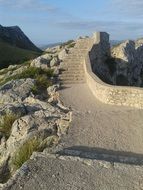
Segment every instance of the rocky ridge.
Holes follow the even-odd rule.
[[[44,148],[53,146],[58,143],[62,135],[66,134],[69,127],[69,123],[71,122],[71,117],[72,111],[68,108],[63,106],[60,100],[58,91],[60,88],[60,84],[58,81],[58,77],[60,72],[61,62],[64,60],[71,48],[68,43],[68,45],[54,47],[47,50],[45,54],[33,60],[32,62],[25,65],[16,65],[10,66],[6,69],[0,70],[0,136],[0,182],[5,182],[9,175],[13,175],[16,169],[13,163],[17,156],[19,156],[18,153],[26,143],[38,141],[38,145],[40,149],[40,151],[46,149]],[[36,71],[41,72],[52,72],[52,76],[48,79],[50,82],[46,90],[45,86],[45,81],[43,81],[42,75],[40,75],[36,78],[31,73]],[[6,119],[9,120],[12,118],[13,119],[9,133],[8,133],[4,127]],[[44,86],[44,90],[43,90],[37,93],[37,89],[35,90],[37,84],[37,80],[43,82],[39,84]],[[38,77],[41,79],[37,79]]]

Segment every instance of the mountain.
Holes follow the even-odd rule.
[[[20,64],[31,59],[33,59],[38,56],[42,53],[42,50],[41,50],[33,44],[30,40],[23,32],[18,26],[6,27],[4,27],[0,25],[0,69],[7,67],[12,64]]]
[[[39,52],[42,51],[34,45],[30,40],[23,32],[18,26],[6,27],[2,27],[4,26],[0,25],[0,41],[6,42],[12,45],[13,46],[15,46],[23,49]]]

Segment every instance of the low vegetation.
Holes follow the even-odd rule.
[[[53,145],[55,141],[56,136],[52,136],[48,138],[48,141],[47,139],[43,140],[37,137],[34,137],[23,144],[20,148],[16,153],[13,159],[12,164],[15,169],[19,169],[22,165],[24,163],[30,158],[33,152],[41,152],[47,147],[49,147]]]
[[[50,86],[52,85],[52,83],[48,78],[46,75],[40,76],[42,75],[38,76],[37,76],[36,80],[36,84],[33,86],[32,91],[34,95],[35,95],[42,91],[46,89]]]
[[[26,61],[31,60],[41,55],[41,53],[28,50],[19,48],[11,45],[7,43],[3,42],[0,41],[0,69],[8,67],[10,65],[17,64],[21,64]]]
[[[61,44],[60,46],[61,48],[67,46],[67,48],[73,48],[75,45],[75,41],[74,40],[70,40],[66,42]]]
[[[9,113],[8,113],[6,114],[5,115],[0,117],[0,132],[4,135],[6,139],[8,139],[11,133],[11,129],[13,124],[15,121],[16,120],[21,116],[15,114]]]
[[[44,70],[40,68],[30,67],[29,67],[22,72],[13,76],[7,78],[3,81],[0,82],[0,85],[2,85],[12,80],[23,79],[27,78],[31,78],[36,80],[36,86],[39,87],[41,86],[44,87],[42,86],[46,87],[51,84],[50,81],[50,79],[53,75],[53,70],[51,69]]]

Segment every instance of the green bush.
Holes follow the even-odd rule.
[[[46,75],[41,75],[37,76],[35,85],[34,85],[32,89],[32,93],[35,95],[42,91],[46,90],[48,87],[52,85],[52,83],[48,78]]]
[[[8,139],[11,133],[11,129],[13,124],[15,121],[16,120],[21,116],[14,114],[7,113],[9,114],[5,114],[4,116],[1,116],[0,121],[0,132],[3,133],[6,138],[7,139]]]

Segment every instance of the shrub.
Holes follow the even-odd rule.
[[[13,159],[12,164],[16,170],[17,169],[20,168],[22,165],[24,163],[30,158],[33,152],[42,152],[46,147],[50,146],[54,143],[55,139],[55,136],[52,136],[48,138],[48,140],[47,142],[45,138],[45,141],[37,137],[35,137],[31,139],[24,143],[16,153]]]
[[[71,47],[69,46],[74,47],[75,43],[74,45],[74,40],[70,40],[66,42],[61,44],[60,47],[61,48],[67,46],[70,48]]]
[[[22,79],[29,78],[35,79],[40,76],[45,75],[47,78],[47,83],[49,78],[50,79],[53,75],[53,70],[51,69],[44,70],[44,69],[32,67],[28,67],[28,68],[24,70],[24,71],[19,74],[17,74],[11,77],[6,78],[5,80],[0,83],[0,85],[2,85],[12,80]]]
[[[37,76],[36,80],[36,84],[34,85],[32,89],[32,93],[35,95],[42,91],[46,90],[48,87],[52,85],[52,83],[48,78],[46,75],[40,75],[38,76]]]
[[[21,116],[14,114],[7,113],[9,114],[5,114],[4,116],[1,116],[0,121],[0,132],[2,132],[6,138],[7,140],[9,138],[11,131],[12,126],[15,121],[16,120]]]
[[[76,43],[72,42],[74,43],[69,44],[67,47],[69,48],[73,48],[74,47]]]

